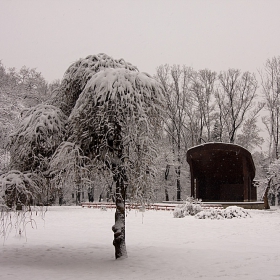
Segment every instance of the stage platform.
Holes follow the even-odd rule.
[[[264,203],[263,201],[245,202],[223,202],[219,201],[209,202],[203,202],[202,200],[201,204],[205,207],[221,207],[225,208],[229,206],[236,206],[241,207],[245,209],[264,209]],[[175,204],[182,204],[186,202],[182,201],[165,201],[162,203]]]

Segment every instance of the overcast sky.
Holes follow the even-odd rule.
[[[237,1],[223,0],[219,1],[203,0],[180,0],[130,0],[126,1],[120,0],[77,0],[0,0],[0,59],[6,67],[15,67],[19,69],[24,65],[30,68],[37,68],[48,82],[62,78],[64,73],[71,63],[92,54],[104,53],[116,59],[122,58],[136,66],[141,71],[155,74],[156,68],[162,64],[178,64],[190,66],[197,70],[206,68],[217,71],[226,70],[230,68],[238,68],[244,71],[256,72],[261,69],[268,58],[280,55],[280,0],[247,0]]]

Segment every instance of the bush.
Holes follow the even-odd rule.
[[[224,212],[224,217],[228,219],[235,218],[244,218],[251,217],[248,211],[243,208],[235,206],[230,206],[223,210]]]
[[[209,208],[211,209],[204,210],[200,212],[195,215],[195,218],[202,219],[224,219],[223,209]]]
[[[182,218],[189,215],[193,216],[202,211],[201,203],[202,202],[198,200],[193,198],[188,198],[186,201],[186,203],[181,205],[176,206],[173,212],[174,219],[175,218]]]
[[[204,210],[200,212],[195,215],[195,218],[202,219],[225,219],[240,218],[244,218],[251,217],[248,211],[240,207],[234,206],[230,206],[225,209],[215,209],[215,208],[208,210]]]

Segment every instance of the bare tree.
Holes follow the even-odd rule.
[[[205,143],[211,141],[211,130],[215,105],[213,102],[214,93],[215,89],[216,73],[206,69],[202,70],[193,73],[192,80],[192,90],[193,100],[196,104],[197,110],[199,111],[200,125],[200,131],[199,142],[201,142],[202,138]],[[204,127],[206,130],[206,137],[204,137],[203,133]]]
[[[182,156],[183,152],[187,145],[187,135],[186,130],[189,129],[187,123],[189,122],[188,115],[186,111],[190,104],[190,89],[191,77],[193,70],[190,68],[185,66],[173,65],[171,68],[168,64],[157,68],[157,78],[164,87],[166,94],[167,114],[165,124],[165,128],[170,140],[175,161],[174,164],[177,177],[176,181],[177,201],[181,200],[181,168],[183,159]],[[170,167],[171,166],[167,162],[165,176],[167,175]]]
[[[273,57],[272,59],[268,59],[265,65],[265,73],[260,73],[261,77],[261,81],[262,91],[264,95],[266,105],[265,106],[269,113],[269,116],[262,119],[270,136],[269,151],[269,155],[272,161],[274,158],[279,159],[279,136],[280,114],[280,108],[279,110],[280,104],[280,57]]]
[[[48,91],[48,87],[47,83],[43,77],[40,72],[39,72],[34,68],[31,69],[25,66],[23,66],[16,74],[18,89],[23,99],[23,101],[26,107],[31,107],[41,103],[45,101],[49,98]]]
[[[228,71],[222,72],[219,76],[219,85],[216,92],[216,98],[218,105],[219,113],[221,117],[221,127],[225,127],[227,131],[228,137],[228,142],[234,143],[236,139],[236,135],[238,130],[244,122],[246,115],[254,105],[253,100],[256,98],[257,82],[255,75],[248,72],[242,74],[240,70],[234,69],[229,69]]]

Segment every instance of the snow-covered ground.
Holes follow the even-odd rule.
[[[114,210],[102,211],[98,209],[93,209],[77,207],[50,207],[43,221],[39,216],[35,217],[38,228],[34,229],[27,225],[27,238],[12,233],[2,246],[0,253],[0,280],[34,280],[53,279],[57,280],[130,279],[221,279],[260,280],[280,279],[280,210],[269,211],[249,210],[252,218],[221,220],[201,220],[190,217],[175,220],[171,212],[150,210],[143,213],[132,210],[127,217],[126,234],[127,246],[129,257],[123,260],[114,260],[114,248],[112,244],[113,234],[111,227],[114,222]]]

